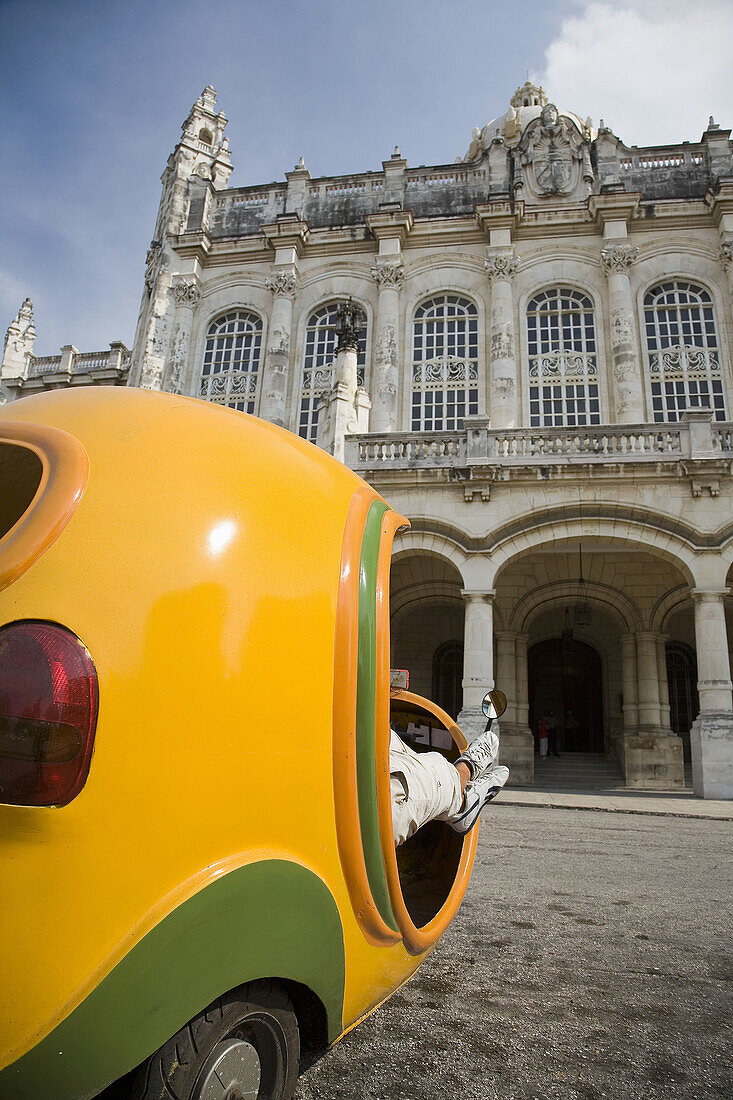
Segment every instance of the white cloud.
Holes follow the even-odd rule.
[[[544,72],[532,74],[559,106],[584,116],[591,115],[597,125],[600,117],[627,144],[649,145],[699,140],[711,113],[723,127],[733,126],[733,7],[728,0],[698,0],[693,4],[672,0],[617,0],[613,2],[580,3],[578,13],[565,18],[558,34],[546,49]]]

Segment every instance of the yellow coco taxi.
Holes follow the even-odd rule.
[[[19,401],[0,411],[0,834],[2,842],[0,1097],[16,1100],[67,1100],[91,1097],[139,1065],[132,1095],[142,1098],[288,1097],[297,1079],[299,1043],[332,1043],[409,978],[454,917],[470,875],[478,831],[463,839],[443,825],[431,825],[394,852],[389,795],[389,571],[394,533],[407,522],[346,467],[293,435],[247,415],[177,396],[107,388],[52,392]],[[392,703],[461,747],[464,738],[445,713],[404,691]]]

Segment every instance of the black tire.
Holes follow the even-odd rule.
[[[229,1071],[234,1073],[235,1086],[232,1091],[220,1091],[221,1100],[290,1100],[298,1079],[300,1043],[297,1019],[290,999],[281,987],[271,982],[257,982],[237,988],[214,1002],[162,1046],[140,1069],[130,1095],[131,1100],[200,1100],[214,1094],[217,1087],[212,1076],[212,1068],[219,1058],[226,1057]],[[259,1059],[259,1085],[252,1082],[256,1059]],[[243,1064],[240,1081],[238,1065]]]

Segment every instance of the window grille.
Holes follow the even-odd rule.
[[[334,376],[334,363],[337,340],[335,330],[339,302],[333,302],[319,308],[310,316],[306,330],[306,339],[299,416],[298,434],[312,442],[316,440],[320,398],[332,388]],[[365,380],[366,346],[366,316],[362,311],[361,316],[363,327],[360,333],[357,361],[357,384],[363,387]]]
[[[655,422],[678,421],[686,409],[708,409],[714,412],[714,419],[726,420],[726,411],[720,357],[711,295],[704,288],[682,280],[673,280],[655,286],[645,295],[644,306],[647,348],[649,364],[653,417]]]
[[[443,294],[422,303],[416,310],[413,329],[412,398],[412,431],[453,430],[462,428],[465,415],[478,415],[478,319],[474,303],[455,295]]]
[[[600,414],[597,353],[593,304],[587,295],[569,288],[555,287],[536,294],[527,306],[530,423],[531,427],[575,427],[600,424]]]
[[[256,314],[240,310],[229,313],[213,322],[208,329],[200,389],[200,396],[206,400],[250,413],[255,411],[256,397],[262,338],[262,321]]]

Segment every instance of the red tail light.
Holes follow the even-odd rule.
[[[0,629],[0,803],[31,806],[65,806],[80,792],[87,778],[93,748],[98,709],[98,687],[96,671],[88,651],[75,635],[60,626],[43,622],[25,621],[8,624]]]

